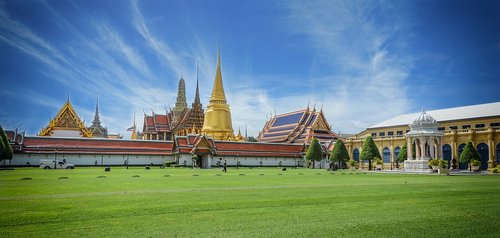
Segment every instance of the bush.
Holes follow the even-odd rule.
[[[175,165],[176,163],[172,161],[170,162],[165,162],[164,165],[166,167],[171,167]]]
[[[500,165],[498,165],[498,166],[494,168],[492,172],[495,173],[500,173]]]
[[[481,166],[481,164],[482,164],[480,160],[471,160],[470,162],[471,166]]]
[[[428,161],[429,166],[440,166],[440,161],[437,159],[432,159]]]
[[[441,159],[440,161],[439,159],[439,164],[440,168],[445,169],[449,168],[448,167],[448,162],[445,160]]]

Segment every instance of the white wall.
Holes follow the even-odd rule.
[[[66,159],[66,162],[76,165],[92,165],[90,166],[99,165],[97,166],[106,165],[124,165],[128,158],[129,165],[147,165],[152,163],[156,165],[166,162],[175,160],[173,156],[147,155],[108,155],[98,154],[94,155],[80,154],[57,154],[57,160],[61,160]],[[55,154],[14,154],[12,161],[2,161],[2,165],[9,165],[20,166],[27,165],[27,161],[32,165],[39,165],[41,159],[54,159],[56,158]]]

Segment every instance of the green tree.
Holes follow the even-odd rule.
[[[4,130],[0,125],[0,160],[11,160],[13,156],[13,150],[11,146],[5,131]]]
[[[471,161],[474,160],[480,160],[480,156],[479,154],[474,147],[472,143],[472,141],[468,141],[460,156],[460,162],[462,163],[466,163],[470,165]],[[469,167],[470,169],[470,166]]]
[[[340,166],[338,167],[344,168],[344,165],[346,165],[346,162],[350,159],[349,156],[348,152],[342,140],[341,139],[337,139],[337,140],[332,151],[330,155],[330,161],[340,163]]]
[[[368,136],[365,140],[362,147],[362,151],[360,155],[360,160],[364,161],[367,160],[369,161],[369,170],[373,169],[372,168],[372,160],[376,159],[377,158],[381,159],[380,153],[371,136]]]
[[[322,158],[322,150],[321,146],[319,142],[316,138],[314,138],[307,151],[305,158],[308,161],[312,161],[313,163],[313,169],[315,166],[315,161],[320,161]]]
[[[407,158],[407,144],[405,143],[402,147],[399,154],[398,155],[398,161],[400,162],[404,162]]]
[[[251,137],[247,137],[246,140],[248,142],[258,142],[258,141],[255,137],[249,136]]]

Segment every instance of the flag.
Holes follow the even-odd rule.
[[[132,131],[136,129],[136,127],[134,124],[133,126],[127,129],[127,131]]]

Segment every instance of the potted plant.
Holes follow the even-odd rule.
[[[430,159],[428,162],[429,166],[431,167],[433,172],[438,171],[440,165],[440,161],[437,159]]]
[[[479,160],[471,160],[470,162],[471,166],[471,170],[474,171],[479,171],[481,165],[481,161]]]
[[[356,161],[351,159],[351,160],[348,161],[348,165],[350,166],[351,170],[355,170],[356,168]]]
[[[439,165],[438,174],[444,174],[448,175],[449,174],[448,161],[441,159],[439,161]]]
[[[383,161],[379,158],[378,157],[375,161],[375,166],[376,170],[382,170],[383,166]]]

